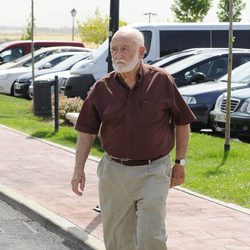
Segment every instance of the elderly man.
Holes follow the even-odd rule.
[[[144,55],[144,39],[142,33],[135,29],[125,27],[117,31],[112,38],[111,47],[111,52],[114,71],[97,81],[84,103],[75,128],[79,131],[77,145],[75,169],[72,180],[72,190],[78,195],[82,195],[85,184],[84,166],[93,142],[100,128],[102,146],[106,153],[98,165],[97,174],[99,178],[99,188],[100,202],[103,226],[104,241],[107,250],[167,250],[166,244],[167,236],[165,227],[166,207],[166,199],[170,187],[182,184],[185,177],[185,160],[189,136],[189,124],[196,119],[183,100],[176,87],[173,79],[165,70],[144,64],[142,60]],[[176,141],[176,160],[172,169],[169,153],[174,147]]]

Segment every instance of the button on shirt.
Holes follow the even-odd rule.
[[[174,148],[174,125],[185,125],[194,121],[195,117],[182,98],[176,87],[173,79],[165,70],[149,65],[141,63],[137,81],[132,89],[129,88],[118,73],[112,72],[105,76],[96,83],[85,100],[76,125],[76,129],[81,132],[92,134],[97,134],[100,128],[101,138],[103,149],[112,156],[119,158],[126,158],[136,160],[142,160],[153,159],[167,154]]]

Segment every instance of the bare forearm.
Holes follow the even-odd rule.
[[[76,153],[75,168],[73,176],[71,181],[72,189],[73,192],[80,196],[82,196],[84,190],[85,184],[85,178],[84,167],[92,145],[96,136],[97,135],[86,134],[88,133],[82,133],[80,132],[78,136],[76,148]]]
[[[90,150],[95,139],[96,135],[89,134],[80,132],[78,136],[76,148],[76,153],[75,170],[75,174],[80,174],[84,172],[84,166],[89,154]]]
[[[181,160],[181,159],[185,159],[187,151],[188,144],[190,131],[189,126],[190,125],[179,125],[181,126],[176,126],[176,159]],[[185,166],[182,165],[176,162],[172,170],[172,174],[170,187],[172,187],[183,184],[185,181]]]
[[[180,126],[176,126],[176,159],[185,159],[187,151],[188,144],[190,132],[190,126],[188,125],[178,125]]]

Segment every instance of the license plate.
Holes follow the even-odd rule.
[[[226,114],[222,113],[224,114],[216,114],[215,117],[215,121],[220,122],[224,122],[225,124],[226,120]]]
[[[66,86],[67,78],[63,78],[62,83],[62,87],[65,87]]]

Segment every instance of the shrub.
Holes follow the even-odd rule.
[[[66,118],[66,114],[69,112],[75,112],[79,113],[83,104],[83,100],[80,97],[70,98],[65,97],[67,96],[59,95],[59,111],[58,109],[59,114],[59,118],[66,122],[68,122],[68,120]],[[30,112],[34,113],[34,102],[35,101],[31,100],[29,107]],[[54,110],[54,95],[52,95],[52,111],[53,115],[55,113]]]
[[[83,100],[80,97],[70,98],[65,97],[67,96],[59,95],[59,115],[60,119],[67,121],[66,116],[67,113],[70,112],[80,112],[81,109],[83,104]]]

